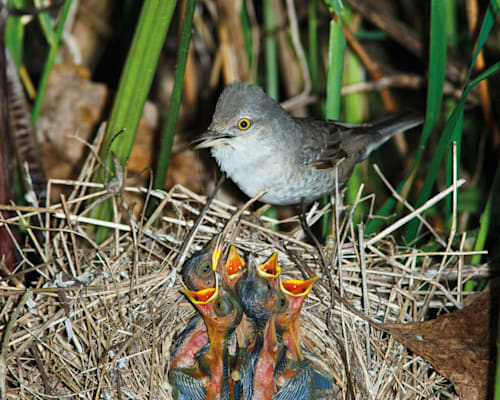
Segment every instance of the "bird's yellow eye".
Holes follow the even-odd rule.
[[[239,120],[238,124],[238,128],[241,130],[247,130],[251,125],[251,123],[249,119],[247,118],[243,118]]]

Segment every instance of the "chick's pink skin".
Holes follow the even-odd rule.
[[[221,397],[222,387],[229,387],[229,382],[224,382],[224,349],[227,345],[228,334],[240,323],[242,314],[240,305],[234,299],[234,292],[230,291],[225,286],[217,287],[214,289],[195,292],[185,291],[189,299],[200,312],[206,325],[210,345],[207,352],[201,356],[203,362],[207,364],[210,370],[211,379],[206,381],[205,387],[207,400],[219,400]],[[217,313],[216,307],[219,305],[218,300],[229,299],[233,301],[231,310],[226,314]]]
[[[220,393],[223,382],[223,347],[226,339],[224,325],[218,325],[218,318],[212,316],[213,302],[212,303],[212,307],[205,307],[201,305],[197,307],[200,311],[206,321],[210,345],[208,352],[203,356],[210,367],[211,379],[206,386],[206,400],[219,400],[221,395]]]
[[[276,387],[274,379],[274,373],[279,354],[279,349],[275,325],[275,320],[276,316],[274,312],[265,327],[263,335],[264,341],[260,355],[255,368],[254,385],[254,398],[266,400],[271,400],[275,391]],[[278,279],[281,269],[278,263],[278,253],[275,252],[262,264],[258,266],[258,274],[268,280],[273,288],[276,290],[278,289]],[[276,306],[277,297],[274,295],[269,299],[268,306],[275,308]]]
[[[189,333],[187,337],[183,338],[183,342],[181,348],[178,349],[175,355],[171,360],[170,364],[170,368],[174,368],[176,367],[183,368],[192,367],[196,361],[195,356],[209,341],[207,329],[204,322],[201,318],[195,328]]]
[[[264,330],[264,343],[255,368],[254,383],[254,389],[253,393],[255,399],[271,400],[275,392],[274,371],[276,366],[279,353],[278,343],[275,328],[275,317],[273,315],[268,322]]]

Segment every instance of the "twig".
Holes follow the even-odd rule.
[[[19,303],[12,313],[9,319],[6,329],[4,331],[0,351],[0,383],[1,399],[4,400],[7,398],[6,387],[6,374],[7,370],[6,365],[6,358],[10,335],[16,322],[18,317],[21,310],[24,306],[26,302],[31,296],[32,291],[29,287],[24,293]]]
[[[368,316],[370,315],[370,310],[368,294],[367,280],[366,265],[366,261],[364,241],[364,232],[363,225],[361,222],[358,227],[359,252],[361,271],[362,286],[363,300],[363,306],[365,314]],[[371,359],[370,340],[370,328],[369,324],[365,324],[366,332],[366,346],[368,369],[370,366]]]
[[[401,197],[400,195],[388,181],[380,170],[377,164],[374,164],[373,167],[375,171],[383,182],[391,192],[394,197],[412,212],[416,211],[408,202],[405,198]],[[428,222],[420,214],[416,214],[416,216],[429,230],[433,235],[438,243],[445,247],[447,246],[443,239],[439,236]]]
[[[256,196],[247,201],[231,218],[226,225],[222,233],[223,238],[228,232],[231,228],[234,223],[238,220],[245,210],[247,210],[250,206],[252,204],[257,201],[268,192],[268,189],[265,189]]]
[[[302,92],[296,96],[283,102],[282,106],[286,109],[299,102],[309,97],[311,89],[311,82],[308,65],[307,64],[304,50],[300,38],[298,25],[298,21],[294,4],[294,0],[286,0],[288,17],[290,22],[291,36],[292,40],[301,68],[304,81],[304,88]]]
[[[465,179],[461,179],[456,182],[456,185],[450,186],[445,190],[433,197],[427,201],[420,207],[408,215],[402,218],[393,224],[388,227],[378,234],[366,242],[366,246],[370,246],[374,244],[402,226],[412,219],[417,215],[421,213],[435,204],[447,196],[451,192],[457,188],[461,187],[465,183]]]
[[[456,144],[455,140],[452,144],[452,162],[453,166],[452,171],[452,202],[452,223],[448,240],[445,253],[442,258],[441,262],[436,279],[440,280],[439,279],[441,273],[445,266],[446,261],[449,256],[448,255],[451,249],[452,244],[455,237],[457,222],[457,163]],[[427,306],[430,300],[433,296],[436,289],[434,285],[430,291],[426,298],[424,305],[419,311],[418,320],[420,320],[424,316],[427,311]]]
[[[190,246],[199,227],[219,189],[226,178],[225,175],[221,175],[214,188],[211,194],[207,199],[205,204],[193,226],[187,236],[184,240],[182,245],[174,262],[174,270],[179,270],[184,262],[186,256],[187,250]]]

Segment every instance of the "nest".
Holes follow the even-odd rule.
[[[316,248],[305,240],[301,231],[283,233],[276,229],[285,223],[298,225],[296,217],[283,221],[271,220],[215,200],[206,205],[207,199],[177,185],[167,192],[128,187],[122,193],[144,199],[156,199],[158,204],[151,218],[146,220],[143,212],[133,212],[124,207],[127,197],[102,186],[91,184],[89,171],[75,181],[51,180],[48,190],[56,185],[71,192],[68,198],[45,208],[12,207],[18,215],[3,222],[25,225],[30,239],[22,248],[23,259],[18,270],[29,279],[23,288],[14,277],[3,279],[0,288],[0,311],[3,335],[0,374],[3,398],[162,399],[170,399],[168,372],[173,338],[183,329],[195,310],[181,294],[180,268],[185,260],[222,230],[243,256],[251,252],[262,262],[276,250],[284,277],[305,279],[313,275],[320,275],[302,310],[302,342],[306,349],[314,353],[331,373],[339,398],[380,399],[425,399],[444,389],[447,398],[457,398],[449,389],[450,383],[436,372],[430,363],[409,351],[383,328],[383,324],[419,321],[430,312],[436,314],[458,307],[466,294],[459,290],[471,272],[464,263],[465,252],[444,242],[442,251],[427,252],[395,243],[390,234],[408,219],[397,221],[374,237],[363,239],[362,226],[353,226],[353,209],[343,209],[338,201],[334,207],[334,234],[328,238],[325,250],[328,268],[323,268]],[[115,199],[117,222],[111,223],[89,217],[83,206],[103,196]],[[103,244],[97,245],[90,230],[107,226],[113,233]],[[306,215],[311,224],[331,209],[329,204],[323,208],[312,207]],[[36,266],[30,262],[34,255],[42,261]],[[371,199],[358,197],[357,204]],[[43,230],[32,229],[37,222]],[[457,190],[459,180],[451,190]],[[437,235],[430,229],[430,237]]]

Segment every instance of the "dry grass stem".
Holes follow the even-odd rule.
[[[488,265],[467,265],[471,251],[466,251],[464,234],[457,249],[454,244],[456,224],[456,191],[465,182],[454,177],[453,184],[423,205],[370,239],[364,237],[363,226],[354,226],[352,215],[359,202],[373,199],[359,191],[354,206],[349,210],[344,209],[338,187],[335,194],[335,204],[317,205],[306,211],[307,223],[311,224],[333,209],[333,232],[325,249],[327,266],[319,265],[315,247],[296,236],[267,227],[298,223],[297,218],[273,220],[257,216],[248,209],[253,199],[242,210],[214,199],[203,212],[207,199],[181,186],[174,186],[168,193],[133,187],[124,187],[124,195],[114,199],[121,213],[112,223],[80,215],[87,206],[106,193],[103,186],[89,183],[96,161],[87,161],[79,181],[51,180],[48,188],[63,188],[68,195],[55,204],[47,203],[45,207],[1,206],[17,213],[14,217],[0,221],[1,225],[22,224],[32,233],[28,242],[18,244],[22,262],[18,271],[0,280],[0,329],[3,333],[0,376],[4,399],[82,398],[169,399],[168,368],[173,338],[186,324],[195,311],[179,292],[182,286],[177,274],[183,260],[204,246],[218,233],[224,230],[228,242],[234,244],[245,258],[251,252],[262,262],[276,250],[286,279],[321,276],[304,305],[301,324],[304,348],[318,356],[318,362],[333,375],[339,398],[374,399],[426,399],[448,387],[449,382],[433,370],[432,365],[411,353],[383,329],[383,323],[414,322],[430,309],[436,314],[460,307],[470,294],[460,288],[470,277],[491,275]],[[446,243],[442,251],[427,252],[398,244],[391,235],[412,218],[422,218],[421,213],[450,193],[454,194],[453,210],[454,228],[445,242],[426,222],[421,226],[437,241]],[[149,219],[144,218],[144,209],[129,210],[130,196],[157,199],[156,208]],[[105,226],[116,232],[100,246],[86,233],[89,226]],[[198,219],[200,224],[183,252],[183,244]],[[14,277],[30,288],[14,287]],[[42,230],[44,243],[36,233]]]

